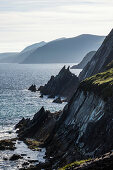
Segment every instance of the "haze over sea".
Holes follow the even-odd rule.
[[[28,118],[26,117],[32,118],[33,115],[43,106],[44,106],[44,108],[49,110],[53,112],[63,109],[63,108],[66,103],[60,104],[58,104],[52,103],[52,99],[47,99],[47,97],[42,98],[38,97],[41,95],[40,94],[39,92],[33,93],[27,90],[31,84],[36,84],[38,88],[40,85],[44,85],[49,80],[52,75],[56,75],[64,65],[70,66],[74,64],[70,63],[68,64],[38,64],[30,65],[32,64],[27,65],[21,64],[0,64],[0,139],[7,138],[14,135],[13,134],[13,129],[15,124],[23,117]],[[77,76],[81,70],[72,70]]]

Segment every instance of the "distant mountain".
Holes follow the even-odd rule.
[[[104,36],[100,36],[87,34],[84,34],[73,38],[69,38],[57,39],[57,41],[53,41],[49,42],[43,46],[31,52],[22,63],[30,64],[33,63],[33,64],[38,63],[67,63],[72,62],[76,63],[80,62],[83,58],[83,56],[90,51],[96,50],[99,48],[103,41],[105,37]]]
[[[20,52],[22,53],[27,51],[34,50],[45,45],[47,43],[43,41],[42,42],[36,43],[27,47],[23,50]]]
[[[71,69],[83,69],[92,58],[96,52],[97,51],[92,51],[87,54],[86,55],[81,62],[77,65],[72,66]]]
[[[20,63],[24,61],[32,52],[41,47],[45,45],[47,43],[43,41],[42,42],[36,43],[29,46],[22,50],[15,59],[14,62],[16,63]]]
[[[43,41],[42,42],[36,43],[29,46],[24,49],[19,53],[1,53],[0,56],[0,62],[3,63],[21,63],[24,59],[25,61],[25,58],[29,56],[33,51],[34,50],[39,49],[37,48],[41,47],[47,43]]]

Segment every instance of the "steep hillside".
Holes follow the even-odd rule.
[[[0,62],[3,63],[20,63],[34,51],[40,47],[44,46],[46,43],[47,42],[41,41],[43,42],[36,43],[31,45],[27,47],[19,53],[20,52],[16,53],[1,53],[0,56]]]
[[[72,163],[65,166],[65,167],[58,169],[61,170],[100,170],[98,169],[103,170],[111,170],[113,167],[113,151],[111,151],[103,155],[102,156],[95,159],[90,159],[86,160],[76,161]]]
[[[79,77],[80,80],[82,80],[95,74],[99,72],[101,72],[105,70],[107,64],[111,62],[113,59],[113,29],[108,36],[106,38],[101,46],[91,60],[86,66],[80,74]]]
[[[66,63],[73,62],[77,63],[81,61],[82,60],[84,55],[90,51],[95,50],[97,50],[103,41],[105,37],[104,36],[100,36],[84,34],[73,38],[58,39],[57,41],[52,41],[48,43],[42,47],[37,49],[30,54],[23,62],[24,63],[28,63],[26,64],[33,63]]]
[[[45,45],[47,43],[43,41],[42,42],[36,43],[26,47],[23,51],[22,49],[22,52],[31,51],[29,50],[34,50]]]
[[[36,43],[29,46],[22,50],[15,59],[14,62],[16,63],[20,63],[24,61],[32,52],[41,47],[45,45],[47,43],[43,41],[42,42]]]
[[[96,52],[97,51],[92,51],[87,54],[86,55],[81,62],[77,65],[72,66],[71,69],[83,69],[92,58]]]

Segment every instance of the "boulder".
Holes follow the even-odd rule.
[[[15,140],[17,139],[3,139],[5,140],[1,140],[0,143],[0,150],[14,150],[15,148]]]
[[[37,91],[36,86],[37,85],[32,85],[27,89],[30,90],[32,92],[36,92]]]
[[[19,160],[17,159],[22,159],[23,157],[17,154],[13,154],[10,158],[9,160],[12,161]]]

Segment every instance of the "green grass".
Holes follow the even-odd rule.
[[[110,69],[104,72],[100,73],[97,74],[93,76],[86,79],[80,83],[80,88],[86,91],[93,91],[104,98],[105,99],[109,98],[109,97],[113,96],[113,68],[111,69]]]
[[[29,146],[27,147],[30,148],[32,150],[38,151],[39,150],[39,146],[41,143],[35,140],[31,139],[26,139],[25,143]]]
[[[85,163],[86,162],[90,161],[92,159],[86,159],[88,160],[83,160],[72,162],[74,163],[69,164],[64,167],[59,169],[60,170],[64,170],[68,169],[72,167],[76,167],[80,165]]]

